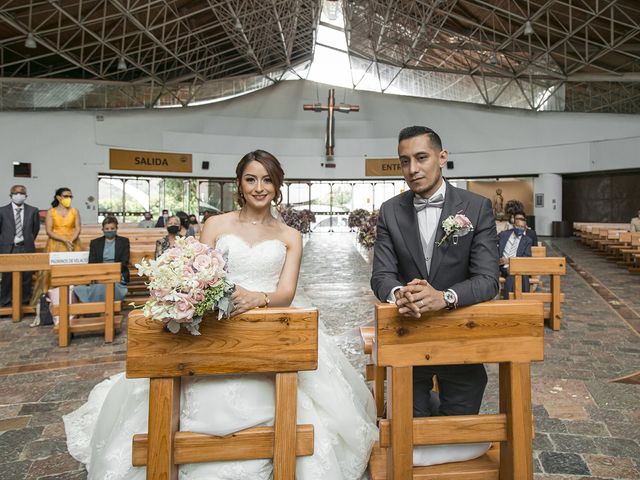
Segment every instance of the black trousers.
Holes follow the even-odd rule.
[[[0,289],[0,306],[7,306],[11,304],[12,298],[12,273],[2,273]],[[22,272],[22,304],[28,304],[30,300],[32,289],[32,276],[33,272]],[[9,253],[34,253],[32,252],[27,252],[24,246],[18,246],[14,245]]]
[[[474,415],[479,412],[484,392],[487,382],[487,377],[484,365],[480,364],[471,365],[429,366],[413,367],[413,417],[423,417],[443,415]],[[437,377],[439,389],[439,408],[433,391],[433,374]]]

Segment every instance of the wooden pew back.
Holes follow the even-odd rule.
[[[544,360],[543,305],[538,301],[492,301],[451,311],[441,311],[423,315],[420,321],[399,315],[394,305],[376,305],[376,335],[373,348],[377,367],[387,367],[387,378],[391,380],[387,385],[388,419],[380,420],[380,442],[372,457],[370,468],[373,480],[384,479],[402,480],[414,478],[479,479],[533,479],[530,362]],[[500,363],[500,414],[468,416],[413,418],[413,389],[412,372],[414,366],[468,364],[475,363]],[[486,455],[473,461],[425,467],[412,467],[413,445],[484,442],[501,441],[499,467],[492,457]]]
[[[317,369],[318,314],[316,309],[256,309],[229,320],[218,321],[211,315],[201,322],[200,335],[194,336],[182,331],[174,335],[165,331],[160,323],[144,317],[141,311],[135,310],[129,315],[126,372],[128,378],[150,378],[149,411],[149,433],[135,435],[133,441],[133,464],[137,466],[147,465],[147,479],[178,480],[178,464],[228,460],[244,460],[254,458],[273,458],[275,480],[294,480],[296,456],[313,454],[313,425],[296,425],[297,388],[297,372]],[[180,378],[185,375],[208,376],[248,373],[276,373],[276,407],[274,427],[256,427],[225,437],[220,437],[179,431],[180,393]]]
[[[64,347],[68,346],[71,333],[104,332],[106,342],[112,342],[115,328],[120,324],[121,316],[116,317],[115,313],[121,311],[121,302],[115,302],[115,284],[121,281],[121,265],[117,263],[105,263],[101,264],[59,265],[51,266],[51,287],[60,289],[59,298],[59,306],[53,308],[53,314],[59,316],[59,323],[54,329],[59,335],[59,346]],[[69,286],[74,285],[83,285],[93,283],[105,284],[106,293],[105,302],[98,302],[69,304]],[[81,315],[85,314],[105,314],[98,317],[91,317],[87,319],[71,319],[70,315]]]
[[[514,257],[509,259],[509,273],[514,276],[514,289],[513,298],[518,300],[523,299],[536,299],[543,302],[547,302],[551,304],[549,312],[544,314],[550,321],[550,325],[553,330],[559,330],[562,316],[560,305],[564,302],[564,296],[560,289],[560,281],[561,276],[566,274],[566,261],[565,257],[547,257],[543,258],[525,257]],[[550,275],[550,293],[538,292],[522,292],[522,275]]]
[[[0,308],[0,315],[11,313],[13,322],[17,322],[21,321],[25,313],[33,313],[36,308],[22,305],[22,282],[21,280],[22,272],[37,272],[49,269],[49,253],[27,253],[25,254],[0,254],[0,273],[12,273],[12,302],[10,307],[6,307]]]

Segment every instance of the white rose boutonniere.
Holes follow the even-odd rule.
[[[442,222],[442,227],[445,233],[442,239],[437,244],[438,248],[443,243],[448,240],[449,237],[453,236],[453,244],[457,245],[458,238],[467,234],[474,230],[474,228],[470,220],[461,212],[460,212],[455,215],[451,215]]]

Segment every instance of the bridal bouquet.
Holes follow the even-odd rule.
[[[235,286],[226,280],[225,260],[218,251],[198,241],[192,237],[176,239],[175,245],[155,260],[142,260],[137,266],[139,276],[147,275],[150,280],[147,287],[150,292],[150,298],[143,307],[144,314],[152,319],[163,322],[172,333],[178,333],[181,324],[193,335],[199,335],[199,326],[205,313],[218,309],[218,319],[229,316],[232,306],[230,298]]]

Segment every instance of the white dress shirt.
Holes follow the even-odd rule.
[[[505,245],[502,256],[505,258],[512,258],[517,256],[517,249],[518,251],[520,241],[522,237],[517,235],[516,235],[515,230],[510,236]],[[509,264],[507,263],[503,266],[507,269],[509,268]]]
[[[20,208],[20,214],[22,222],[22,227],[23,233],[25,228],[24,223],[24,210],[25,204],[23,203],[20,207],[16,205],[16,204],[12,202],[11,204],[13,208],[14,222],[18,211],[18,208]],[[19,237],[16,235],[14,238],[14,244],[16,244],[24,241],[24,234],[23,234]]]

